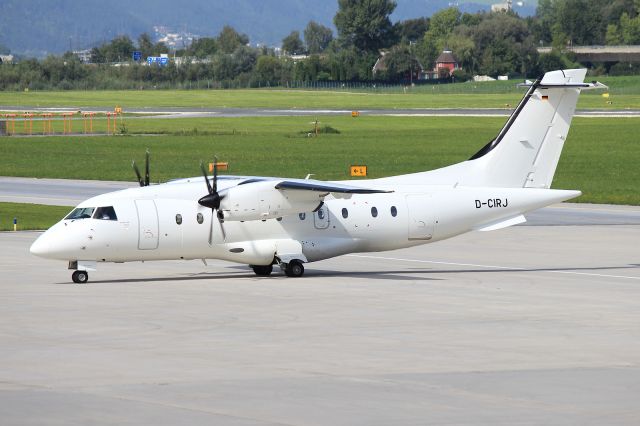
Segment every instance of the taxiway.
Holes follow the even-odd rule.
[[[27,251],[38,232],[0,233],[0,267],[2,271],[0,325],[0,416],[4,424],[222,424],[226,425],[593,424],[637,424],[640,420],[640,267],[640,213],[634,208],[599,206],[602,218],[566,227],[575,209],[561,206],[547,212],[555,226],[543,222],[486,233],[471,233],[441,243],[392,252],[345,256],[308,265],[305,277],[291,280],[281,275],[258,279],[248,268],[218,261],[163,262],[100,265],[87,285],[72,284],[64,263],[34,258]],[[609,211],[624,211],[625,220],[613,221]]]

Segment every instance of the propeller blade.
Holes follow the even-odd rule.
[[[146,150],[145,161],[145,175],[144,186],[149,186],[150,182],[150,154],[149,149]]]
[[[222,212],[218,210],[217,213],[217,217],[220,228],[221,233],[223,237],[223,241],[227,242],[226,241],[226,233],[224,229],[223,222],[224,222]]]
[[[211,194],[213,193],[213,190],[209,181],[208,177],[204,164],[205,163],[201,161],[200,165],[203,176],[204,176],[206,185],[207,185],[208,193]]]
[[[210,226],[208,242],[210,246],[212,245],[213,231],[213,223],[214,219],[213,208],[211,214]]]
[[[132,160],[132,165],[133,169],[136,174],[139,184],[141,187],[145,186],[142,177],[138,168],[134,160],[133,162]]]
[[[216,156],[214,156],[213,171],[213,191],[216,192],[217,192],[217,187],[218,167],[218,160]]]

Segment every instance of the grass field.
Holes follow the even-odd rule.
[[[232,174],[301,177],[313,172],[318,179],[347,179],[349,164],[368,164],[371,178],[433,169],[467,159],[496,134],[504,122],[504,118],[446,117],[373,117],[321,116],[320,126],[329,126],[341,132],[336,134],[323,134],[316,138],[306,136],[313,126],[310,117],[274,117],[158,120],[154,119],[127,120],[127,136],[7,138],[0,139],[0,175],[117,180],[135,180],[130,165],[131,159],[143,160],[145,148],[150,148],[152,155],[152,181],[164,181],[174,178],[199,175],[199,160],[209,160],[216,153],[222,161],[229,161]],[[640,156],[640,144],[636,137],[640,119],[628,118],[575,118],[554,182],[555,188],[580,189],[585,193],[578,201],[605,203],[640,204],[640,169],[635,162]]]
[[[67,214],[72,208],[67,207],[31,204],[7,203],[0,203],[0,231],[6,231],[13,230],[13,219],[18,218],[17,229],[20,230],[46,229],[58,221]]]
[[[402,87],[368,89],[320,90],[253,89],[225,90],[165,90],[119,91],[9,92],[0,92],[0,106],[15,107],[62,107],[72,109],[85,109],[93,107],[113,107],[117,105],[124,108],[159,107],[224,107],[245,108],[249,107],[291,109],[319,109],[328,108],[354,110],[384,108],[458,108],[472,107],[499,108],[515,105],[522,96],[524,90],[516,87],[517,81],[499,82],[425,85],[407,89],[406,94]],[[581,96],[578,107],[584,109],[629,109],[640,108],[640,77],[605,77],[597,79],[610,86],[610,98],[604,99],[601,91],[587,92]]]

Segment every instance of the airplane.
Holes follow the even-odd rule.
[[[267,177],[218,175],[217,159],[210,178],[201,162],[202,176],[150,185],[148,155],[144,179],[133,163],[140,186],[93,197],[81,203],[59,222],[42,234],[30,247],[30,253],[40,257],[67,261],[74,283],[86,283],[99,262],[123,262],[186,259],[219,259],[249,265],[257,276],[269,276],[276,265],[289,277],[302,277],[307,263],[351,253],[385,251],[436,242],[468,232],[497,230],[525,222],[525,213],[581,195],[581,191],[550,188],[581,90],[607,88],[599,82],[585,83],[586,69],[570,69],[548,72],[534,82],[526,81],[527,91],[496,137],[466,161],[435,170],[367,180],[329,181]]]

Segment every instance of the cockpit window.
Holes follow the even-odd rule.
[[[83,208],[77,208],[73,210],[66,218],[65,216],[65,220],[73,220],[90,218],[92,215],[95,208],[93,207],[85,207]]]
[[[106,207],[98,207],[95,212],[94,216],[94,219],[105,220],[109,220],[116,221],[117,217],[114,209],[111,205]]]

